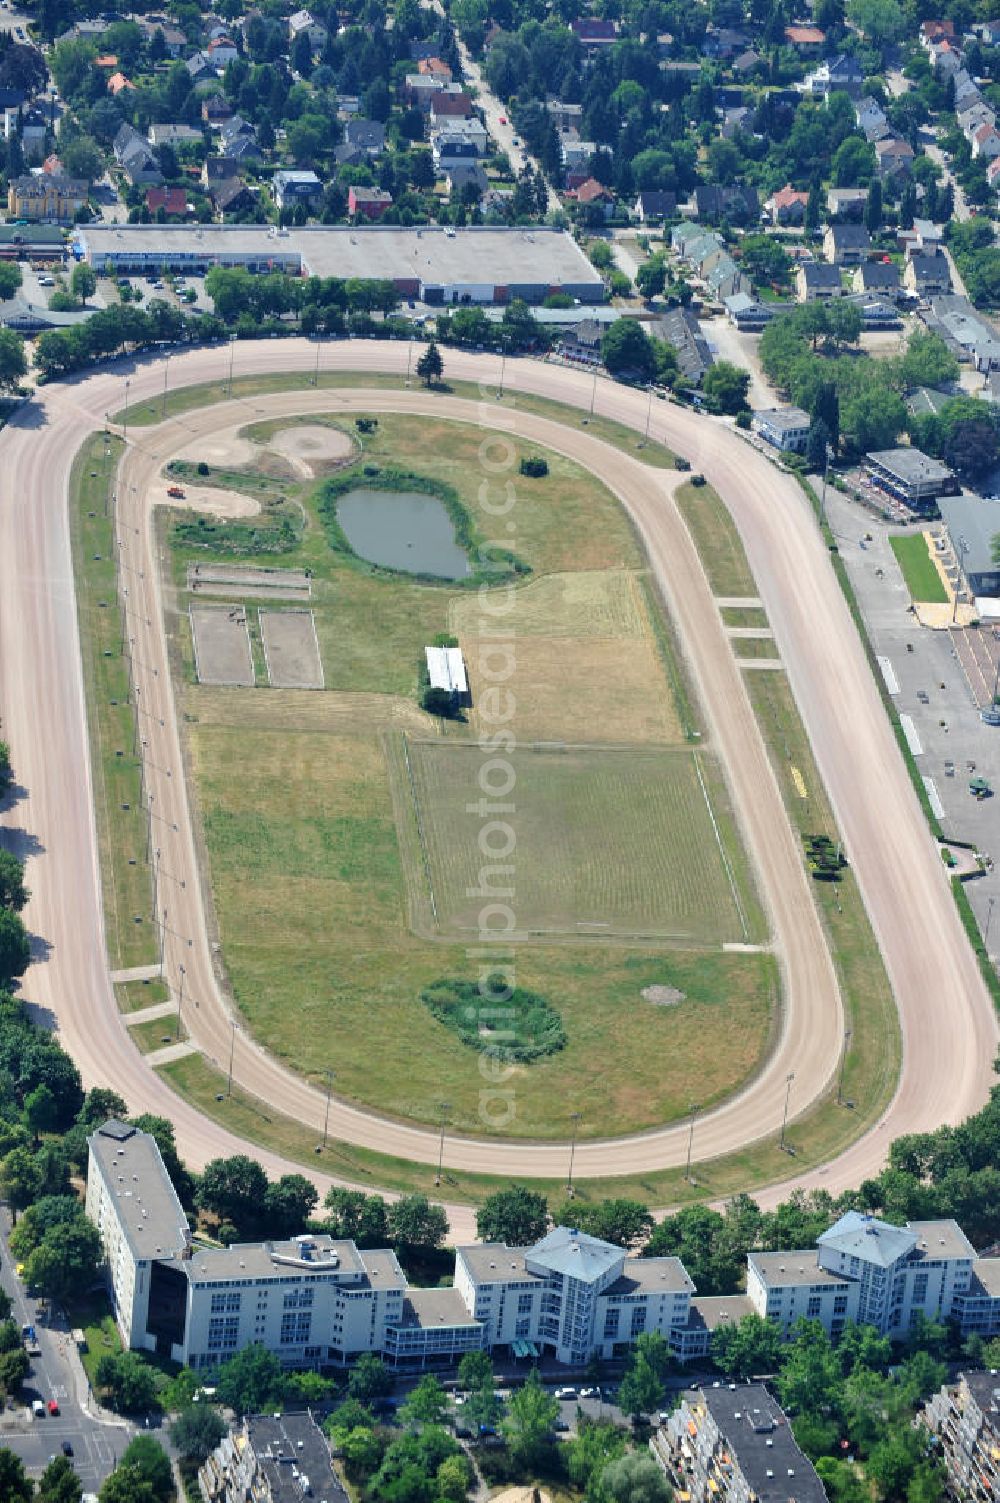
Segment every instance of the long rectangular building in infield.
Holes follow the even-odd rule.
[[[88,261],[99,274],[111,276],[146,275],[163,271],[199,276],[215,266],[242,266],[260,274],[271,270],[324,277],[385,279],[392,282],[401,297],[419,299],[431,305],[504,304],[516,299],[538,304],[552,293],[566,293],[584,303],[602,303],[606,292],[600,276],[568,232],[552,227],[470,227],[324,226],[279,230],[269,226],[223,225],[100,225],[79,226],[74,236],[74,254]]]

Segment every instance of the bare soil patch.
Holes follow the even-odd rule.
[[[190,613],[196,668],[200,683],[252,687],[255,681],[252,652],[244,607],[192,607]]]
[[[269,447],[291,463],[299,473],[311,478],[324,473],[354,457],[355,447],[350,437],[339,429],[318,424],[299,424],[278,431],[271,437]]]
[[[298,689],[322,689],[325,684],[312,612],[296,610],[274,611],[260,610],[259,619],[271,687]]]
[[[685,1000],[686,994],[677,988],[665,985],[654,984],[643,988],[641,994],[644,1000],[658,1006],[673,1006],[678,1005]]]
[[[190,463],[206,462],[216,468],[236,468],[255,464],[260,452],[257,445],[239,436],[235,428],[221,430],[190,445],[176,454],[173,459]]]
[[[153,505],[162,505],[204,513],[227,519],[243,518],[258,515],[261,510],[260,502],[251,496],[227,488],[184,484],[182,498],[167,495],[168,484],[176,484],[162,477],[158,482],[150,487],[149,496]]]
[[[309,574],[303,570],[262,568],[250,566],[233,566],[202,564],[191,564],[187,571],[187,587],[192,593],[245,598],[308,600],[311,594],[311,582]]]

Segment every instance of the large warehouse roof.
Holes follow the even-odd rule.
[[[218,225],[110,225],[81,227],[77,237],[91,260],[132,255],[169,263],[171,253],[210,261],[213,256],[261,261],[300,255],[304,271],[319,276],[375,278],[445,286],[559,286],[591,290],[597,300],[604,296],[600,276],[568,232],[548,227],[512,228],[479,226],[450,229],[439,227],[411,228],[377,225],[366,227],[338,226],[292,229],[278,234],[267,227]]]

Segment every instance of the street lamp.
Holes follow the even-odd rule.
[[[124,391],[125,395],[123,423],[123,441],[127,441],[128,407],[128,400],[130,380],[126,377],[124,381]]]
[[[165,420],[167,395],[169,354],[163,357],[164,362],[163,383],[163,389],[161,409],[161,421]]]
[[[684,1177],[686,1182],[693,1183],[691,1172],[693,1141],[696,1115],[699,1108],[697,1103],[691,1102],[689,1106],[690,1119],[685,1172]]]
[[[780,1150],[788,1152],[790,1151],[786,1143],[785,1135],[786,1131],[789,1107],[791,1086],[794,1080],[794,1072],[790,1072],[786,1078],[786,1090],[783,1119],[779,1143]]]
[[[986,923],[984,931],[984,948],[988,948],[988,939],[991,923],[994,905],[996,900],[994,896],[988,897],[988,910]]]
[[[411,370],[414,341],[412,335],[408,343],[408,353],[407,368],[405,384],[408,389],[411,382]]]
[[[186,969],[184,965],[179,965],[180,983],[178,1002],[176,1037],[179,1042],[181,1027],[182,1011],[184,996],[184,989],[186,974]]]
[[[236,335],[234,332],[230,337],[230,357],[228,387],[228,398],[232,399],[233,375],[234,357],[235,351]]]
[[[229,1059],[227,1093],[227,1097],[231,1098],[232,1093],[234,1058],[236,1030],[236,1019],[230,1019],[231,1031],[231,1045]]]
[[[327,1147],[328,1137],[328,1130],[332,1084],[335,1072],[328,1068],[325,1072],[327,1084],[323,1136],[323,1147]]]
[[[313,379],[312,383],[314,387],[318,387],[318,382],[321,347],[321,343],[318,333],[316,339],[316,359]]]
[[[572,1131],[567,1188],[567,1192],[570,1197],[574,1196],[573,1179],[573,1171],[578,1125],[582,1115],[579,1111],[571,1113]]]
[[[842,1106],[850,1104],[844,1101],[843,1092],[844,1080],[848,1049],[852,1034],[852,1029],[846,1029],[844,1036],[844,1046],[841,1061],[838,1081],[837,1098],[837,1104]]]
[[[442,1177],[445,1129],[447,1114],[450,1108],[450,1103],[442,1100],[439,1104],[440,1127],[439,1148],[439,1158],[435,1185],[440,1186]]]

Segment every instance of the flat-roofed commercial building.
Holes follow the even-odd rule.
[[[907,446],[881,451],[869,452],[864,459],[869,476],[875,484],[914,509],[927,509],[939,496],[959,493],[960,486],[953,472],[945,465],[912,446]]]
[[[558,291],[592,304],[604,301],[604,282],[570,234],[557,228],[485,226],[405,228],[383,224],[358,226],[319,226],[277,231],[273,227],[228,225],[97,225],[80,227],[75,233],[76,251],[104,275],[142,275],[165,268],[185,274],[201,274],[216,266],[244,266],[258,274],[272,270],[325,277],[385,279],[392,282],[401,297],[418,298],[431,304],[539,302]]]
[[[776,409],[762,410],[755,413],[752,422],[753,431],[778,450],[786,452],[804,452],[807,443],[811,425],[810,415],[800,408],[789,406]]]

